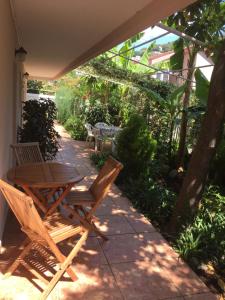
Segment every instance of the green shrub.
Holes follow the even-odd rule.
[[[138,177],[142,173],[147,173],[149,165],[155,153],[156,149],[157,142],[152,137],[145,122],[144,118],[138,115],[133,115],[126,125],[128,126],[124,128],[119,135],[117,141],[117,152],[119,159],[124,165],[124,173],[130,176]]]
[[[192,263],[193,262],[198,264],[203,263],[212,262],[216,265],[220,265],[220,268],[225,267],[225,242],[224,238],[225,234],[225,196],[221,195],[218,188],[214,186],[210,186],[204,194],[201,206],[196,217],[181,233],[176,242],[176,247],[181,256]]]
[[[110,154],[105,152],[103,153],[99,153],[95,152],[97,153],[92,153],[90,156],[90,158],[97,168],[99,170],[101,169],[108,158]]]
[[[135,207],[136,207],[145,214],[156,224],[162,228],[167,224],[172,213],[176,198],[176,194],[169,190],[160,182],[155,182],[150,178],[146,177],[141,177],[135,180],[128,177],[125,182],[122,186],[123,190],[131,200]]]
[[[83,121],[80,118],[76,117],[72,117],[72,116],[65,122],[64,126],[66,130],[70,133],[72,138],[76,140],[85,140],[87,134],[84,125]]]
[[[132,115],[134,115],[137,111],[136,107],[133,105],[127,102],[123,102],[125,103],[122,103],[121,107],[120,112],[121,123],[122,127],[126,126]]]
[[[101,122],[110,123],[110,117],[105,106],[104,105],[95,103],[95,105],[93,105],[89,106],[86,112],[86,121],[92,125],[94,126],[96,123]]]
[[[115,126],[119,126],[121,123],[120,108],[121,110],[121,102],[119,98],[118,99],[119,94],[116,98],[114,94],[113,94],[111,95],[110,95],[108,104],[107,105],[107,111],[109,115],[109,123],[114,125]],[[117,89],[116,92],[118,92]]]
[[[28,93],[39,94],[43,88],[43,84],[42,81],[36,80],[28,80],[27,85],[27,91]]]
[[[62,86],[57,90],[56,94],[56,98],[55,100],[57,108],[58,113],[57,114],[57,118],[60,123],[64,124],[73,113],[74,92],[75,91],[71,88],[65,87],[66,86]]]
[[[30,100],[25,102],[23,109],[23,127],[19,129],[19,141],[23,143],[28,142],[39,142],[40,148],[42,155],[45,160],[50,160],[54,158],[58,150],[58,143],[57,139],[59,135],[54,128],[54,121],[56,117],[56,107],[54,102],[50,100],[41,99],[39,100]]]

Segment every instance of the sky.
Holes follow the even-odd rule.
[[[144,31],[144,36],[136,43],[139,44],[140,44],[150,39],[160,35],[166,32],[166,31],[156,26],[153,28],[150,27]],[[175,35],[173,34],[169,34],[165,36],[156,40],[155,39],[156,44],[166,44],[166,43],[175,41],[175,40],[179,38]],[[145,47],[147,46],[142,46]]]

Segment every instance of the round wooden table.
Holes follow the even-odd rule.
[[[26,164],[19,166],[13,168],[8,171],[7,176],[9,180],[15,183],[23,188],[27,195],[31,196],[34,201],[46,215],[51,214],[66,196],[74,185],[75,184],[81,181],[84,177],[80,175],[74,166],[64,164],[55,162],[46,162],[42,163],[38,163]],[[47,205],[48,200],[52,198],[57,193],[55,192],[60,191],[60,194],[53,204],[48,208]],[[49,189],[45,196],[40,192],[44,189]]]

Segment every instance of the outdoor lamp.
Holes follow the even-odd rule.
[[[15,54],[16,58],[19,62],[24,62],[27,54],[27,52],[23,47],[19,47],[21,48],[15,50]]]
[[[28,79],[29,77],[29,73],[27,72],[23,74],[24,78],[24,79]]]

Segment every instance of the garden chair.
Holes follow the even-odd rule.
[[[18,165],[22,165],[27,163],[44,162],[44,160],[40,151],[39,144],[38,142],[34,142],[30,143],[19,143],[11,145],[12,148],[14,152],[16,159]]]
[[[23,249],[17,258],[8,268],[5,274],[5,277],[11,276],[21,264],[26,269],[34,276],[45,283],[47,285],[42,294],[40,299],[46,299],[49,294],[66,271],[73,281],[74,281],[78,278],[70,266],[74,257],[75,257],[88,236],[88,229],[81,225],[77,225],[69,219],[64,218],[58,213],[54,213],[53,215],[46,217],[43,221],[40,217],[31,198],[2,180],[0,180],[0,189],[16,217],[21,225],[21,230],[27,235],[27,239],[22,243],[22,249]],[[48,265],[50,265],[52,271],[52,253],[59,265],[59,269],[58,270],[49,281],[44,273],[46,268],[42,266],[41,262],[31,257],[35,251],[35,258],[37,258],[37,254],[38,252]],[[58,243],[76,235],[80,235],[80,237],[67,257],[63,255],[57,246]]]
[[[89,147],[90,146],[92,141],[96,139],[95,138],[93,131],[93,126],[91,124],[87,123],[84,125],[87,131],[87,135],[86,142],[89,143]]]
[[[110,129],[107,129],[106,135],[103,128],[101,129],[93,127],[93,132],[95,139],[95,150],[96,152],[99,148],[101,153],[102,152],[103,152],[106,142],[109,141],[112,143],[113,138],[112,134],[113,132],[111,133]],[[108,134],[110,135],[107,135]]]
[[[89,190],[83,191],[71,191],[68,195],[64,207],[71,213],[71,217],[78,218],[84,226],[86,226],[91,230],[101,236],[105,240],[109,239],[103,234],[99,231],[95,225],[94,220],[95,219],[94,214],[106,196],[112,184],[115,180],[123,167],[123,165],[112,157],[109,157],[100,171],[97,177],[92,184]],[[88,210],[88,206],[90,209]]]

